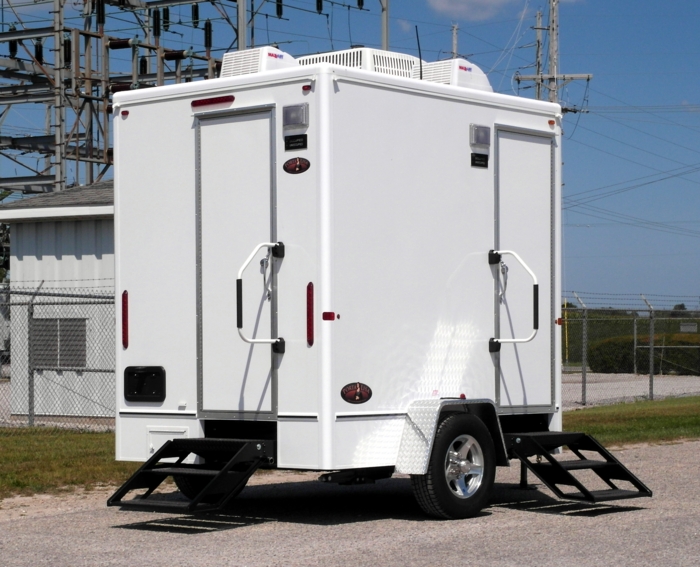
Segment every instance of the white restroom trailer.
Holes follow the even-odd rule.
[[[212,80],[118,93],[114,96],[116,276],[118,302],[116,458],[147,462],[109,503],[146,505],[121,498],[132,488],[154,489],[144,478],[173,476],[192,501],[188,512],[228,503],[258,466],[325,471],[324,480],[343,482],[373,481],[396,472],[411,474],[419,503],[428,513],[449,518],[475,514],[488,500],[495,465],[509,465],[513,433],[543,433],[561,430],[560,320],[560,181],[561,111],[559,105],[489,92],[482,72],[474,88],[421,80],[402,61],[394,74],[314,60],[297,62],[286,54],[267,48],[236,55],[254,61],[237,74]],[[188,481],[188,473],[207,474],[206,481]]]

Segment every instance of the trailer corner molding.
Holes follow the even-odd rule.
[[[363,383],[357,382],[346,385],[343,387],[340,394],[344,401],[353,404],[359,404],[367,402],[372,396],[372,391],[370,387]]]
[[[310,161],[304,158],[297,157],[287,160],[283,165],[284,171],[290,174],[298,174],[306,172],[310,167]]]

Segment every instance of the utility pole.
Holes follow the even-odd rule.
[[[535,81],[537,98],[541,100],[541,88],[546,82],[549,93],[548,100],[555,103],[559,101],[558,91],[574,80],[592,80],[592,74],[559,74],[559,0],[550,0],[550,18],[548,28],[541,28],[541,16],[539,12],[536,27],[539,36],[541,29],[547,29],[549,34],[549,66],[547,75],[542,73],[541,54],[541,40],[537,44],[538,53],[537,58],[538,62],[536,75],[522,75],[516,74],[515,79],[518,83],[522,81]],[[564,108],[564,112],[573,110]]]
[[[458,34],[459,26],[456,24],[452,24],[452,57],[453,59],[457,58],[458,50]]]
[[[237,18],[238,50],[245,50],[247,45],[246,33],[247,29],[246,12],[246,4],[245,0],[237,0]]]
[[[381,5],[382,11],[382,49],[388,52],[389,48],[389,0],[379,0]]]
[[[542,47],[543,49],[542,34],[543,29],[548,29],[542,27],[542,12],[538,11],[536,15],[536,24],[535,28],[536,32],[536,74],[538,77],[542,75],[543,68]],[[542,100],[542,83],[539,79],[535,81],[536,97],[537,100]]]

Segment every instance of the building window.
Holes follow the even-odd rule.
[[[32,368],[58,369],[75,368],[86,368],[86,319],[60,318],[62,319],[36,318],[31,320],[29,341],[30,347],[30,364]]]

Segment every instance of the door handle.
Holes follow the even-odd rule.
[[[281,354],[285,352],[285,342],[283,338],[257,339],[247,338],[242,331],[243,325],[243,286],[242,277],[243,273],[260,249],[265,248],[270,249],[273,257],[279,258],[283,258],[285,254],[285,249],[283,241],[277,243],[262,243],[256,246],[239,270],[237,275],[236,286],[237,327],[239,335],[244,342],[251,344],[271,344],[273,352]]]
[[[501,343],[524,343],[532,341],[538,332],[539,324],[539,288],[536,275],[516,252],[508,250],[490,250],[488,256],[490,265],[499,264],[503,255],[511,255],[519,262],[528,273],[533,281],[533,332],[526,338],[515,338],[511,339],[491,338],[489,341],[489,352],[499,352]]]

